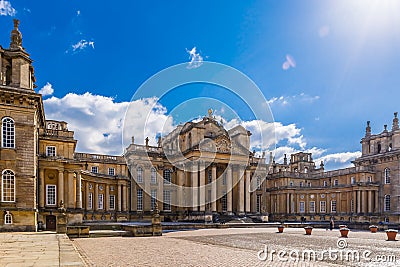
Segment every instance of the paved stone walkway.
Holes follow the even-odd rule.
[[[0,233],[0,266],[8,267],[43,266],[85,266],[83,261],[79,254],[66,235],[57,234],[48,232],[40,232],[38,233]]]
[[[89,266],[400,266],[400,242],[394,242],[386,241],[386,234],[382,232],[374,234],[367,232],[350,232],[348,239],[339,239],[339,230],[329,231],[321,229],[314,229],[311,236],[304,235],[304,229],[294,228],[285,229],[284,233],[280,234],[274,228],[265,228],[239,229],[208,229],[191,231],[169,232],[160,237],[138,237],[134,238],[124,237],[76,239],[73,242]],[[317,260],[302,260],[301,255],[306,250],[311,250],[317,253]],[[284,251],[283,260],[278,259],[278,251]],[[352,254],[356,250],[360,256],[360,261]],[[366,258],[363,254],[367,250],[372,252]],[[396,262],[388,262],[393,255]],[[300,255],[296,262],[296,250]],[[340,243],[344,247],[338,248],[338,239]],[[271,250],[277,251],[271,256]],[[265,254],[266,250],[268,257],[264,260]],[[332,251],[331,255],[327,254],[330,249]],[[290,252],[293,260],[288,257]],[[384,256],[386,261],[381,262]],[[341,260],[340,252],[343,256]]]

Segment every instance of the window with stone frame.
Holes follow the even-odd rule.
[[[104,195],[102,194],[98,194],[98,209],[100,210],[104,209],[104,197],[103,199]]]
[[[1,186],[2,190],[2,202],[15,202],[15,175],[13,171],[9,170],[5,170],[2,174],[2,182]]]
[[[390,184],[390,170],[389,168],[385,168],[384,173],[384,183],[386,184]]]
[[[115,210],[115,195],[110,195],[109,198],[109,209],[111,210]]]
[[[2,119],[2,147],[5,148],[15,148],[15,123],[13,119],[8,117],[6,117]]]
[[[333,212],[333,213],[337,211],[337,204],[336,200],[332,200],[331,203],[331,212]]]
[[[137,189],[137,209],[138,211],[142,211],[143,209],[143,189]]]
[[[91,210],[93,209],[93,193],[91,192],[89,192],[88,199],[88,209]]]
[[[57,205],[56,194],[56,185],[53,185],[49,184],[47,185],[46,186],[46,205],[52,206],[56,206]]]
[[[310,201],[309,204],[309,212],[311,213],[315,213],[315,201]]]
[[[91,168],[91,172],[94,173],[98,173],[98,166],[92,166]]]
[[[305,202],[304,201],[300,201],[299,204],[299,211],[300,213],[304,213],[305,211]]]
[[[167,169],[163,171],[164,184],[171,184],[171,170]]]
[[[391,197],[390,195],[385,195],[384,198],[384,211],[390,211]]]
[[[113,176],[115,175],[115,168],[108,168],[108,175]]]
[[[326,213],[326,201],[320,201],[320,213]]]
[[[142,167],[138,167],[137,170],[137,182],[139,183],[143,183],[143,171]]]
[[[339,185],[339,181],[340,180],[336,179],[334,181],[334,186],[338,186]]]
[[[51,157],[55,157],[56,155],[56,147],[54,146],[46,146],[46,156]]]
[[[207,182],[209,185],[212,181],[212,170],[208,170]]]
[[[157,184],[157,172],[155,168],[153,166],[151,169],[151,184]]]
[[[163,190],[163,210],[166,211],[171,211],[171,191],[169,190]]]
[[[152,211],[156,209],[155,208],[157,201],[157,191],[156,189],[152,189],[151,192],[151,209]]]
[[[256,194],[256,212],[259,213],[261,212],[261,204],[262,206],[261,199],[262,195],[258,194],[257,196]]]
[[[12,214],[9,213],[9,211],[7,211],[4,217],[4,224],[11,224],[13,223]]]

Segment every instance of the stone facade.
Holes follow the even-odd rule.
[[[67,123],[62,121],[45,120],[42,97],[34,91],[35,85],[34,69],[29,55],[22,46],[22,36],[15,21],[9,49],[0,47],[0,104],[1,132],[0,161],[1,180],[0,187],[0,231],[34,231],[39,228],[57,230],[57,219],[65,219],[69,225],[95,221],[113,222],[135,220],[150,220],[156,206],[160,209],[160,220],[212,221],[213,215],[224,217],[251,217],[260,220],[298,220],[302,217],[312,221],[327,221],[332,217],[346,221],[373,222],[387,221],[399,224],[400,134],[398,119],[395,113],[391,130],[385,126],[383,132],[373,135],[368,121],[365,137],[361,140],[362,156],[354,160],[354,167],[325,172],[323,163],[316,167],[311,154],[301,152],[284,159],[284,163],[276,163],[271,154],[268,163],[264,156],[256,157],[254,152],[249,151],[251,133],[239,125],[227,131],[212,115],[212,111],[200,121],[187,123],[178,126],[172,132],[160,139],[157,146],[150,146],[147,138],[144,145],[135,143],[134,137],[124,156],[102,155],[76,152],[77,141]]]

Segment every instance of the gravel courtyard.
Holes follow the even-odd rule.
[[[284,233],[279,234],[275,228],[232,228],[228,229],[210,229],[164,233],[162,237],[114,237],[78,239],[73,240],[74,245],[89,266],[400,266],[400,241],[386,241],[386,235],[383,231],[374,234],[364,231],[351,231],[347,239],[339,238],[340,234],[338,230],[328,231],[321,229],[314,229],[311,236],[306,236],[303,228],[286,228]]]

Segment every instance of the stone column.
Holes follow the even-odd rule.
[[[239,174],[238,180],[239,178],[238,187],[239,201],[238,205],[238,209],[239,213],[244,213],[245,209],[244,207],[245,203],[245,170],[240,168],[239,167],[239,171],[238,176]]]
[[[104,203],[105,211],[108,211],[110,209],[109,202],[109,186],[107,183],[105,186],[105,198]],[[115,206],[115,203],[114,204]]]
[[[90,210],[89,205],[89,196],[90,192],[88,191],[90,191],[89,187],[89,183],[90,182],[86,181],[86,210]],[[93,198],[92,200],[92,206],[93,204]],[[92,207],[93,209],[93,206]]]
[[[212,165],[212,179],[211,196],[212,201],[211,204],[211,208],[212,212],[216,212],[217,210],[217,180],[216,182],[217,176],[217,169],[216,165]]]
[[[372,201],[372,191],[370,190],[368,190],[368,213],[372,213],[373,212]]]
[[[121,190],[122,198],[121,196],[122,202],[122,211],[126,211],[127,204],[126,201],[127,200],[126,193],[126,186],[122,185],[121,186]]]
[[[99,188],[98,190],[99,185],[96,183],[95,185],[95,189],[93,199],[94,199],[93,204],[93,210],[97,211],[98,209],[98,192]],[[104,202],[104,199],[103,200]]]
[[[177,181],[179,188],[178,186],[177,197],[177,202],[179,206],[177,207],[179,210],[183,210],[183,207],[185,203],[184,200],[183,190],[184,180],[184,174],[183,170],[178,169],[177,172]]]
[[[290,212],[290,194],[288,193],[286,193],[286,213],[289,214]]]
[[[228,213],[232,213],[232,185],[233,179],[232,172],[232,168],[233,167],[229,166],[227,168],[227,211]]]
[[[118,184],[118,194],[117,198],[118,200],[117,211],[121,212],[119,211],[121,211],[122,201],[122,191],[121,184]],[[144,196],[144,191],[143,194]]]
[[[157,199],[156,201],[158,206],[159,211],[162,211],[163,209],[163,204],[162,206],[163,201],[163,197],[164,181],[166,180],[162,179],[160,180],[162,181],[158,182],[157,195]],[[171,184],[172,182],[172,170],[170,174],[171,176]],[[163,177],[163,174],[161,169],[161,177]],[[159,198],[160,201],[158,201]]]
[[[125,210],[123,211],[128,211],[129,209],[128,207],[129,203],[128,198],[129,200],[129,194],[128,185],[125,185]]]
[[[352,193],[353,197],[352,196],[353,202],[353,208],[352,212],[355,213],[357,212],[357,191],[353,191]]]
[[[357,213],[361,213],[361,194],[360,190],[357,190]]]
[[[82,198],[81,193],[82,195],[81,184],[81,174],[78,172],[76,175],[76,207],[77,209],[81,209],[82,207]]]
[[[365,213],[367,212],[366,205],[367,207],[366,202],[366,192],[364,189],[362,192],[362,212]]]
[[[57,204],[58,206],[61,200],[65,203],[64,190],[64,175],[63,171],[59,171],[58,174],[58,202]]]
[[[375,213],[379,213],[379,200],[378,195],[379,197],[379,192],[377,191],[375,191]]]
[[[205,211],[206,194],[205,191],[205,167],[204,162],[201,162],[200,165],[200,188],[199,186],[200,201],[199,206],[200,204],[200,211]]]
[[[251,175],[250,170],[246,170],[245,173],[246,177],[245,184],[245,203],[246,208],[245,209],[246,213],[250,213],[251,211],[251,204],[250,206],[251,200],[250,185],[251,179]]]
[[[46,196],[45,187],[44,170],[45,169],[40,169],[39,172],[40,185],[39,196],[39,207],[42,208],[45,206],[45,194]],[[58,194],[60,193],[57,193],[58,197],[59,196]],[[58,202],[57,205],[59,204]],[[0,59],[1,61],[1,57]],[[0,64],[1,66],[1,62]]]
[[[74,189],[74,173],[72,172],[68,172],[67,177],[68,177],[67,181],[68,195],[67,202],[68,200],[66,207],[69,208],[75,208],[75,203],[74,203],[75,198]]]
[[[194,164],[192,167],[191,177],[192,183],[192,188],[193,192],[192,197],[193,195],[192,204],[192,210],[194,211],[198,211],[198,168],[197,164]]]

